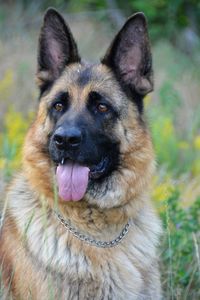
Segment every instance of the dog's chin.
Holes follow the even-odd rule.
[[[101,162],[90,169],[89,177],[89,181],[86,193],[86,198],[88,202],[92,205],[96,205],[101,208],[108,208],[114,206],[114,204],[113,203],[109,203],[109,201],[105,201],[105,199],[109,199],[108,195],[112,190],[116,188],[113,184],[113,177],[116,173],[118,169],[118,165],[117,163],[113,164],[113,160],[109,160],[109,159],[110,158],[106,157],[105,158],[101,160]]]

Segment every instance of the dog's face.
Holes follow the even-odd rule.
[[[56,164],[66,164],[72,161],[82,166],[86,166],[90,169],[89,174],[91,181],[98,181],[110,175],[113,171],[117,169],[119,161],[119,146],[120,142],[118,137],[114,134],[114,130],[121,115],[126,109],[121,101],[113,101],[119,95],[120,91],[116,83],[117,94],[110,94],[111,86],[114,84],[113,79],[103,67],[95,66],[86,66],[77,64],[70,67],[64,73],[58,81],[58,89],[54,87],[48,97],[49,105],[49,118],[51,118],[54,125],[49,142],[49,152],[52,159]]]
[[[92,203],[100,203],[100,206],[111,206],[120,204],[124,196],[120,195],[116,196],[118,185],[124,184],[120,178],[127,176],[127,181],[131,174],[125,172],[133,171],[132,176],[137,177],[137,167],[142,162],[145,173],[147,169],[147,161],[151,160],[151,148],[147,132],[142,118],[143,106],[142,99],[152,88],[152,79],[151,58],[146,21],[144,15],[140,13],[133,16],[129,19],[115,38],[100,64],[91,65],[82,63],[71,32],[61,16],[55,10],[49,9],[45,16],[39,43],[38,68],[37,77],[41,92],[39,112],[37,122],[41,122],[43,138],[35,133],[41,148],[45,149],[46,154],[53,164],[57,174],[57,182],[61,200],[76,201],[83,198]],[[109,203],[108,197],[112,195],[113,200]],[[119,186],[122,191],[123,186]]]

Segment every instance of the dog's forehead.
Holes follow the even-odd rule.
[[[99,92],[101,94],[110,95],[112,90],[113,97],[120,98],[121,91],[119,85],[116,80],[114,75],[109,68],[102,64],[90,65],[86,64],[82,64],[76,63],[77,64],[72,64],[66,67],[60,78],[56,82],[53,86],[52,89],[46,99],[49,103],[55,96],[61,92],[68,92],[71,97],[74,101],[74,103],[78,101],[79,103],[84,101],[87,97],[90,92],[93,91]]]
[[[83,88],[86,86],[90,85],[94,86],[95,85],[100,86],[106,83],[114,80],[113,75],[109,68],[102,64],[97,64],[93,65],[89,64],[74,64],[69,67],[67,67],[63,75],[63,79],[68,81],[67,82],[72,85],[77,85],[75,86]]]

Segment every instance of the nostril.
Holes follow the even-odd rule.
[[[78,136],[72,136],[68,138],[68,143],[72,146],[78,146],[80,144],[81,138]]]
[[[54,138],[55,143],[59,146],[62,146],[64,144],[64,140],[62,136],[58,135],[55,135]]]
[[[66,128],[64,129],[60,127],[61,128],[58,128],[54,134],[53,140],[58,149],[61,150],[69,148],[77,148],[80,146],[82,139],[82,135],[81,131],[77,128],[72,127],[70,128]]]

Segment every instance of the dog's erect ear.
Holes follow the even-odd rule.
[[[38,83],[40,87],[42,92],[56,79],[57,79],[63,70],[65,66],[71,63],[78,62],[80,61],[80,59],[75,41],[69,28],[66,24],[62,16],[54,9],[50,7],[47,11],[44,17],[44,20],[39,40],[38,59],[38,71],[37,75]]]
[[[135,92],[141,95],[145,95],[153,89],[152,70],[152,61],[146,19],[143,13],[137,13],[128,19],[127,21],[120,31],[116,36],[102,61],[102,63],[107,65],[113,70],[117,77],[124,87],[130,91]]]

